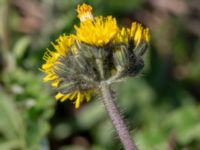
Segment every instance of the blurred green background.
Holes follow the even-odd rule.
[[[117,102],[126,121],[133,137],[135,141],[141,150],[200,150],[200,6],[200,0],[194,0],[88,0],[0,0],[0,150],[123,150],[118,141],[109,119],[106,115],[104,107],[98,99],[93,100],[76,110],[71,102],[67,101],[63,103],[56,102],[54,98],[55,93],[48,84],[44,84],[42,81],[43,74],[38,69],[43,62],[42,57],[44,52],[47,47],[52,48],[50,42],[55,40],[60,34],[65,33],[69,34],[74,32],[73,26],[79,22],[75,11],[77,4],[84,2],[91,4],[95,15],[111,15],[116,17],[120,25],[126,26],[130,26],[132,21],[138,21],[150,28],[152,40],[150,48],[145,56],[145,68],[141,75],[137,77],[129,79],[121,85],[114,87],[118,94]]]

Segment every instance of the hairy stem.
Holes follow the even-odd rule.
[[[123,67],[122,69],[121,67],[117,69],[117,73],[109,79],[107,81],[108,84],[113,84],[111,83],[118,81],[116,80],[120,79],[123,74],[123,70],[124,72]]]
[[[113,126],[114,126],[117,133],[119,137],[119,138],[123,145],[125,150],[138,150],[136,146],[133,142],[125,124],[113,100],[112,93],[111,95],[111,90],[108,84],[104,81],[102,81],[100,86],[101,90],[102,98],[107,111],[111,119]]]

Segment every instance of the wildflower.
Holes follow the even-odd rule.
[[[91,6],[86,4],[81,4],[83,5],[78,5],[77,9],[78,17],[79,18],[81,22],[83,22],[87,19],[93,20],[92,9],[92,7]]]
[[[45,62],[40,69],[47,75],[43,78],[44,82],[51,81],[52,85],[57,91],[56,99],[61,101],[70,100],[74,103],[77,109],[83,101],[90,101],[92,95],[98,94],[100,82],[102,81],[106,81],[110,84],[117,82],[126,77],[136,75],[140,72],[143,67],[143,59],[142,57],[147,48],[149,41],[150,43],[149,29],[136,22],[133,22],[131,28],[119,27],[115,18],[111,16],[104,17],[100,16],[94,17],[92,14],[92,7],[86,4],[82,4],[77,6],[78,17],[80,20],[80,25],[74,25],[76,33],[68,36],[64,34],[59,37],[56,42],[52,44],[55,50],[51,51],[47,49],[43,58]]]

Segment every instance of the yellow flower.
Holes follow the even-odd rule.
[[[52,87],[56,88],[58,87],[60,82],[62,79],[57,75],[56,70],[57,65],[60,65],[59,58],[62,58],[63,56],[67,56],[69,50],[74,42],[74,35],[69,36],[63,35],[61,35],[56,41],[56,43],[52,43],[53,47],[54,47],[55,51],[52,51],[48,49],[46,51],[44,54],[43,58],[45,61],[46,62],[42,65],[41,69],[46,75],[43,79],[44,82],[52,81],[51,82]],[[58,93],[55,97],[56,99],[61,101],[62,102],[66,100],[67,99],[73,100],[75,105],[75,109],[76,107],[77,109],[84,100],[89,101],[91,97],[91,91],[87,90],[83,92],[77,90],[67,94],[63,94],[59,92]],[[75,53],[74,49],[70,50],[74,53]]]
[[[113,41],[115,42],[113,43],[123,43],[127,44],[129,41],[133,41],[136,47],[143,41],[147,43],[151,42],[150,41],[149,29],[147,28],[142,27],[142,25],[138,23],[134,22],[134,24],[133,22],[131,28],[124,28],[124,27],[120,30],[116,36]]]
[[[52,81],[52,84],[50,84],[54,87],[57,87],[59,83],[59,79],[57,75],[54,70],[55,69],[55,65],[58,64],[57,59],[61,56],[62,56],[66,55],[68,51],[67,51],[70,46],[72,45],[73,41],[73,40],[72,36],[61,35],[56,41],[56,44],[52,43],[56,51],[50,51],[48,48],[47,50],[44,54],[43,58],[46,62],[47,63],[43,64],[41,70],[47,74],[43,79],[44,82],[51,81]]]
[[[94,93],[95,89],[98,89],[98,84],[101,80],[105,80],[110,78],[117,73],[118,70],[125,71],[120,74],[123,75],[127,75],[127,73],[134,73],[134,68],[138,69],[137,64],[133,64],[132,57],[128,58],[126,57],[135,52],[129,50],[130,45],[128,44],[134,45],[137,49],[142,43],[147,44],[150,42],[149,29],[143,27],[140,23],[133,22],[131,28],[124,28],[126,27],[119,28],[117,24],[116,19],[111,16],[103,17],[104,16],[93,17],[92,12],[92,7],[86,4],[82,4],[77,7],[78,18],[80,19],[80,26],[75,25],[76,34],[68,36],[64,34],[59,37],[53,45],[54,51],[47,49],[44,54],[43,58],[46,62],[42,65],[41,69],[46,75],[43,79],[44,82],[50,81],[52,87],[56,89],[59,93],[54,97],[62,102],[69,99],[75,104],[75,108],[79,108],[80,104],[84,101],[89,101]],[[118,68],[127,67],[122,69],[116,69]],[[140,64],[139,69],[142,68]],[[142,60],[142,57],[138,58]],[[106,70],[100,70],[102,69],[108,69]]]
[[[80,27],[76,26],[75,27],[77,33],[76,34],[77,39],[88,44],[96,46],[103,46],[109,43],[115,37],[119,30],[116,21],[116,19],[110,16],[103,18],[105,17],[99,16],[101,17],[95,17],[95,19],[93,20],[88,19],[83,22],[80,23]]]
[[[131,28],[124,28],[124,27],[120,29],[119,28],[117,24],[116,19],[110,16],[106,17],[101,16],[93,18],[93,16],[91,12],[92,8],[92,7],[86,4],[81,4],[83,5],[78,5],[77,12],[81,22],[79,27],[75,25],[76,33],[77,40],[84,42],[91,45],[100,46],[104,46],[109,43],[111,42],[116,43],[123,43],[127,44],[129,41],[133,41],[135,45],[136,46],[137,46],[143,41],[147,43],[151,42],[150,41],[149,30],[148,28],[144,28],[141,24],[136,22],[132,23],[132,24]]]
[[[93,20],[92,9],[92,7],[91,6],[84,3],[85,4],[79,5],[77,7],[78,18],[82,21],[80,22],[83,22],[87,19]]]

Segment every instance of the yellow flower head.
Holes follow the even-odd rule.
[[[116,19],[111,16],[103,17],[104,16],[93,17],[92,12],[92,7],[86,4],[82,4],[77,7],[78,18],[80,19],[80,26],[75,25],[76,34],[68,36],[64,34],[59,37],[53,45],[54,51],[47,49],[43,57],[45,62],[40,69],[47,75],[43,79],[44,82],[50,81],[53,88],[55,88],[58,92],[55,98],[61,101],[70,100],[75,104],[75,108],[79,108],[80,104],[84,101],[88,101],[91,99],[92,95],[97,93],[101,81],[112,80],[116,79],[117,80],[124,77],[137,74],[143,67],[143,59],[141,57],[146,49],[146,45],[150,42],[149,29],[142,26],[141,24],[134,22],[130,28],[124,28],[126,27],[119,28],[117,24]]]
[[[94,21],[90,20],[87,20],[83,22],[81,22],[80,27],[76,26],[75,27],[77,33],[76,34],[78,40],[86,43],[92,45],[99,46],[103,46],[109,43],[114,38],[118,31],[118,27],[116,21],[116,19],[111,17],[112,16],[105,17],[105,18],[100,16],[95,18]]]
[[[70,36],[62,35],[56,40],[56,44],[52,43],[52,44],[56,51],[50,51],[48,48],[47,50],[44,54],[43,58],[46,62],[46,63],[42,65],[41,70],[47,74],[43,79],[44,82],[51,81],[52,81],[52,84],[50,84],[54,87],[57,87],[59,83],[59,78],[55,72],[55,65],[58,64],[58,61],[57,61],[59,57],[67,55],[68,49],[72,44],[73,42],[73,38]]]
[[[77,7],[78,18],[82,21],[80,22],[83,22],[87,19],[93,20],[92,9],[92,7],[91,6],[84,3],[85,4],[79,5]]]
[[[43,79],[44,82],[52,81],[51,82],[52,87],[57,88],[59,87],[60,81],[61,83],[63,79],[59,77],[58,73],[56,71],[57,65],[62,65],[60,61],[58,60],[62,58],[62,57],[66,57],[68,54],[69,50],[74,42],[74,37],[73,35],[69,36],[66,36],[65,34],[61,36],[56,40],[56,43],[52,43],[53,47],[54,47],[55,51],[50,51],[48,48],[47,50],[44,54],[43,58],[45,61],[46,62],[42,65],[41,69],[46,75]],[[78,108],[83,101],[84,100],[89,101],[91,96],[91,91],[87,90],[83,92],[82,92],[78,90],[66,94],[58,92],[58,94],[54,97],[57,99],[63,102],[64,101],[67,99],[74,100],[75,108]]]
[[[119,31],[114,40],[115,43],[128,43],[129,41],[133,41],[134,45],[137,47],[140,43],[145,42],[145,43],[149,43],[150,41],[149,29],[147,28],[142,27],[142,25],[136,22],[132,23],[132,24],[131,28],[124,28],[124,27]]]

